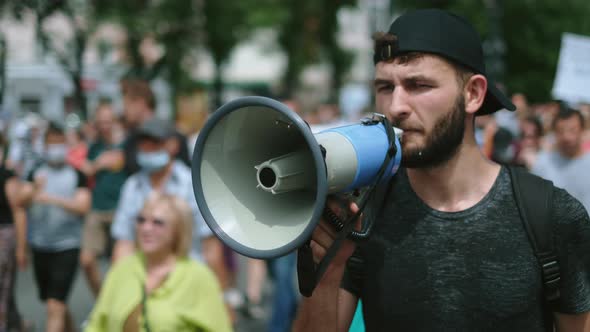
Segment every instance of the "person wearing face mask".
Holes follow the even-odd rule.
[[[198,259],[202,258],[200,247],[200,237],[210,236],[211,232],[204,222],[193,197],[191,181],[190,169],[175,158],[179,148],[177,141],[174,137],[174,128],[167,121],[156,118],[152,118],[141,125],[137,130],[137,141],[138,149],[136,157],[140,170],[128,178],[123,185],[111,228],[111,234],[116,241],[113,253],[113,261],[134,252],[134,221],[149,194],[154,191],[175,193],[193,205],[193,214],[195,225],[195,234],[191,256]]]
[[[67,153],[66,139],[64,131],[58,124],[50,123],[45,133],[45,145],[43,161],[30,174],[27,179],[34,184],[34,197],[28,206],[27,213],[29,225],[29,241],[32,251],[34,275],[40,298],[46,305],[47,309],[46,331],[73,331],[75,326],[66,304],[78,267],[78,258],[81,239],[83,216],[89,211],[91,204],[91,195],[87,187],[86,177],[67,163],[66,159]]]
[[[183,163],[176,158],[180,147],[175,135],[174,127],[167,121],[156,118],[152,118],[143,123],[137,130],[137,144],[138,148],[137,161],[141,170],[129,177],[124,183],[111,228],[111,234],[115,241],[112,260],[116,261],[125,256],[132,254],[135,250],[135,240],[134,223],[143,205],[150,193],[159,192],[174,194],[187,202],[191,206],[194,228],[193,226],[192,244],[189,256],[194,259],[206,262],[215,273],[221,282],[224,289],[223,280],[230,280],[227,276],[228,272],[224,264],[223,247],[221,243],[213,234],[205,222],[198,208],[193,192],[190,169]]]

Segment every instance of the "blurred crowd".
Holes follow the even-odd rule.
[[[243,258],[246,268],[241,273],[248,274],[248,288],[242,290],[237,288],[238,256],[216,238],[204,221],[194,197],[189,159],[197,136],[184,135],[173,122],[159,118],[155,114],[155,96],[148,82],[137,80],[122,81],[123,110],[119,112],[109,103],[101,103],[87,121],[74,126],[45,119],[33,113],[3,129],[6,135],[0,142],[2,156],[0,179],[3,190],[0,196],[0,234],[2,247],[0,261],[0,331],[17,331],[26,328],[27,311],[19,313],[14,294],[16,271],[31,264],[39,298],[46,308],[46,331],[72,331],[82,329],[88,331],[161,331],[163,327],[174,330],[230,331],[238,327],[238,316],[253,320],[265,320],[269,331],[287,331],[295,312],[297,299],[294,280],[295,262],[293,255],[266,262]],[[77,270],[82,270],[88,286],[96,300],[93,310],[84,322],[74,322],[67,304]],[[270,312],[262,306],[269,279],[275,284]],[[99,263],[106,258],[109,266],[106,276]]]
[[[12,134],[1,139],[0,194],[0,331],[21,330],[28,312],[18,313],[14,292],[16,271],[31,264],[40,300],[45,303],[47,315],[45,330],[50,331],[75,331],[82,325],[85,331],[161,331],[165,327],[174,330],[230,331],[237,327],[239,315],[255,320],[265,319],[268,332],[288,332],[296,310],[298,298],[295,281],[296,261],[294,254],[268,261],[242,258],[244,268],[240,271],[239,257],[217,239],[205,223],[194,198],[191,180],[190,161],[196,135],[184,135],[173,123],[155,116],[155,97],[147,81],[128,80],[122,83],[123,109],[120,113],[109,103],[101,103],[88,121],[72,126],[47,120],[33,114],[3,130]],[[558,101],[531,105],[523,94],[515,94],[512,98],[518,112],[503,112],[476,118],[476,137],[483,153],[491,159],[504,164],[520,165],[563,186],[590,209],[590,181],[581,174],[590,167],[590,105],[579,105],[574,108]],[[96,302],[86,322],[74,322],[67,303],[77,269],[82,270]],[[314,131],[356,120],[343,118],[337,105],[323,105],[310,113],[302,111],[296,101],[283,101],[304,117]],[[268,279],[273,283],[269,314],[262,304]],[[241,289],[237,286],[238,273],[246,275],[247,285]],[[105,275],[98,262],[106,257],[110,267]]]
[[[582,203],[586,209],[590,211],[590,177],[586,176],[585,172],[590,165],[590,104],[569,105],[561,101],[554,101],[538,104],[529,104],[526,97],[522,94],[514,94],[511,99],[517,108],[516,112],[499,112],[494,115],[476,118],[476,138],[486,156],[499,163],[524,167],[533,173],[552,181],[556,186],[565,189]]]

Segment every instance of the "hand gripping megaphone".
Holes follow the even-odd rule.
[[[401,147],[393,128],[383,116],[367,119],[358,124],[328,129],[314,135],[306,122],[284,104],[269,98],[252,96],[239,98],[224,105],[214,112],[199,134],[193,154],[192,177],[195,197],[205,221],[219,239],[235,251],[249,257],[263,259],[276,258],[300,248],[298,270],[301,293],[309,296],[345,236],[360,238],[367,237],[372,223],[363,221],[362,231],[353,231],[353,219],[338,223],[339,235],[319,266],[313,264],[309,242],[312,233],[323,214],[327,195],[348,192],[362,188],[375,188],[377,184],[388,180],[397,170],[401,161]]]

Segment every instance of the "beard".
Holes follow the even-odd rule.
[[[465,101],[463,96],[459,94],[450,112],[441,118],[435,123],[431,132],[426,138],[424,145],[413,148],[404,148],[402,143],[402,153],[401,166],[408,168],[433,168],[443,164],[452,158],[457,152],[459,147],[463,141],[465,128]]]

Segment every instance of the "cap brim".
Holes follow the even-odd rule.
[[[515,111],[516,107],[506,95],[497,88],[495,82],[489,79],[488,80],[488,88],[484,102],[482,106],[476,115],[485,115],[490,114],[502,109],[505,109],[509,111]]]
[[[166,139],[167,138],[160,135],[156,135],[152,133],[143,131],[139,131],[136,135],[136,139],[139,140],[146,139],[151,140],[162,141]]]

